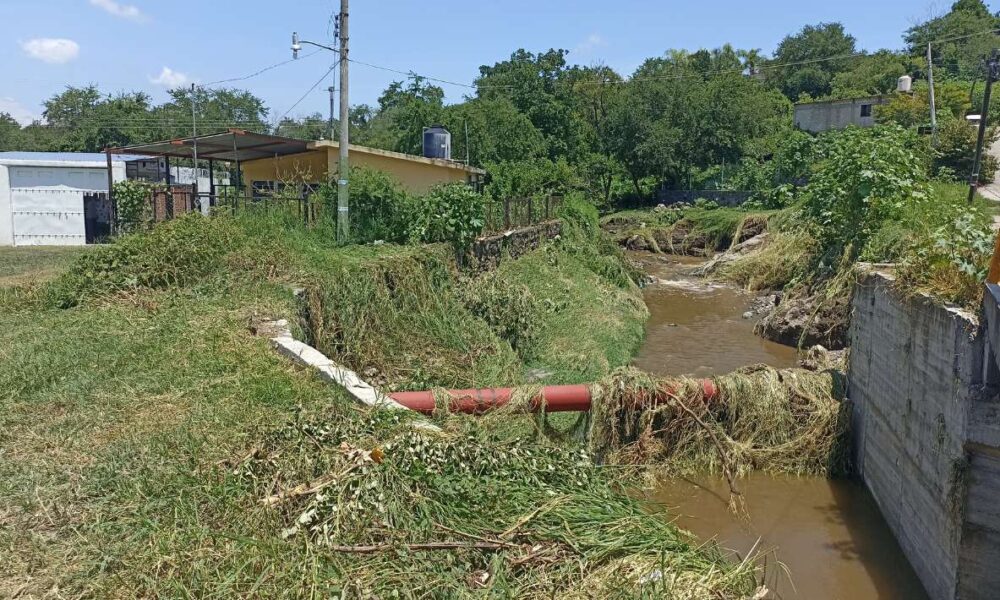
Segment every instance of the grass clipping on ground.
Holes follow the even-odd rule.
[[[843,374],[836,370],[777,369],[761,365],[741,369],[713,379],[716,395],[709,397],[701,380],[685,379],[672,380],[658,379],[631,369],[620,370],[596,387],[589,443],[594,453],[605,462],[660,466],[669,474],[684,475],[708,471],[724,474],[733,480],[753,471],[800,474],[833,475],[847,471],[845,438],[849,417],[849,406],[844,397]]]
[[[440,433],[413,427],[408,413],[361,412],[355,417],[315,415],[298,419],[254,450],[235,472],[255,490],[262,504],[280,512],[288,526],[283,535],[310,548],[309,554],[324,556],[339,575],[347,597],[365,597],[381,590],[406,590],[407,597],[465,597],[486,594],[500,597],[549,598],[616,597],[737,598],[750,596],[756,589],[753,565],[728,563],[718,551],[700,545],[664,518],[646,511],[640,502],[622,493],[615,469],[597,467],[582,446],[519,438],[496,419],[445,415]]]

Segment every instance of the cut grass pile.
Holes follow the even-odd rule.
[[[764,230],[769,219],[776,211],[750,211],[734,208],[683,207],[672,209],[634,210],[608,215],[602,219],[602,227],[613,235],[619,244],[636,249],[647,249],[658,253],[662,252],[676,254],[708,256],[715,252],[727,249],[735,242],[743,240]]]
[[[345,419],[323,414],[305,416],[276,433],[238,468],[240,474],[261,500],[273,504],[289,526],[283,533],[294,543],[303,545],[338,573],[348,597],[362,597],[378,590],[399,590],[402,596],[460,597],[478,595],[519,598],[638,597],[733,598],[750,596],[755,589],[753,567],[726,563],[716,551],[696,547],[694,540],[620,491],[615,470],[598,468],[581,448],[524,439],[502,418],[446,417],[440,434],[411,428],[395,414],[380,413]]]

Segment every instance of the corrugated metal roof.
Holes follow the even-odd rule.
[[[135,152],[160,156],[169,156],[187,158],[193,158],[196,141],[199,159],[216,159],[226,161],[244,161],[307,152],[309,141],[257,133],[230,128],[229,132],[204,135],[193,138],[182,138],[112,149],[111,152]]]
[[[95,162],[106,163],[106,155],[102,153],[64,152],[29,152],[11,151],[9,152],[0,152],[0,162],[9,161],[42,162]],[[112,155],[112,160],[118,162],[149,158],[142,155]]]

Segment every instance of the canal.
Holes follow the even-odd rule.
[[[923,599],[927,596],[867,490],[856,481],[756,474],[740,482],[749,516],[735,516],[728,508],[729,488],[723,478],[669,479],[647,493],[649,500],[665,509],[666,516],[704,542],[714,541],[737,560],[754,550],[761,557],[768,587],[777,598],[834,600]],[[702,260],[669,255],[635,254],[653,280],[643,293],[650,312],[645,341],[633,363],[640,369],[660,376],[722,374],[746,365],[762,363],[778,367],[795,366],[796,350],[753,335],[753,320],[742,316],[754,306],[754,297],[732,287],[705,280],[690,273]]]

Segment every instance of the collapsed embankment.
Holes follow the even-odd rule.
[[[788,216],[781,211],[746,211],[737,209],[686,207],[660,208],[649,211],[631,211],[609,215],[602,220],[602,225],[623,247],[635,250],[712,257],[698,272],[702,275],[716,277],[768,297],[755,329],[761,337],[788,345],[803,348],[819,344],[832,350],[845,347],[850,293],[849,270],[840,270],[835,275],[814,273],[820,246],[810,234],[786,223]]]

